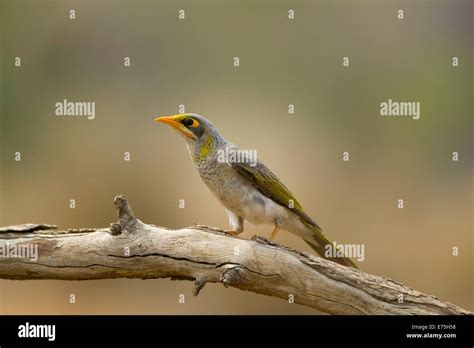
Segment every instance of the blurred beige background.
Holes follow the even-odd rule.
[[[111,199],[120,192],[127,196],[141,221],[176,228],[198,223],[227,227],[227,215],[201,182],[192,165],[183,141],[167,127],[152,122],[155,116],[176,113],[180,104],[211,119],[227,140],[258,151],[259,158],[277,173],[330,238],[340,243],[365,243],[366,260],[360,265],[363,270],[393,279],[473,311],[472,149],[472,1],[262,1],[0,1],[1,63],[1,160],[0,225],[34,222],[56,223],[60,228],[108,226],[116,218]],[[108,280],[75,282],[57,281],[0,281],[0,313],[89,314],[133,313],[140,314],[247,314],[311,314],[317,312],[284,301],[209,284],[196,299],[191,296],[192,283],[163,280]],[[389,99],[421,102],[421,120],[380,117],[378,104]],[[96,101],[96,119],[54,116],[56,101]],[[287,233],[279,233],[278,242],[309,252],[305,243]],[[257,234],[269,235],[271,228],[257,228],[247,223],[244,238]],[[460,162],[451,162],[452,151],[460,152]],[[295,9],[296,20],[287,20],[288,9]],[[404,9],[405,20],[396,19],[397,9]],[[178,20],[178,9],[186,10],[186,20]],[[452,56],[459,57],[460,67],[451,67]],[[12,64],[16,56],[22,57],[21,69]],[[343,56],[350,57],[350,67],[342,68]],[[342,162],[342,152],[350,152],[350,162]],[[405,199],[405,209],[397,209],[397,199]],[[122,67],[125,56],[131,57],[131,67]],[[76,20],[68,19],[69,9],[76,9]],[[13,161],[16,150],[22,153],[22,162]],[[180,292],[186,295],[186,304],[177,303]],[[295,104],[295,115],[288,115],[288,104]],[[122,161],[125,151],[131,152],[131,162]],[[234,56],[240,57],[240,68],[233,67]],[[178,209],[179,198],[186,201],[186,209]],[[71,197],[77,201],[76,209],[68,208]],[[452,247],[459,246],[460,256],[452,256]],[[67,301],[72,292],[78,301],[73,305]]]

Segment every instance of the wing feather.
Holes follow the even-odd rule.
[[[257,162],[257,166],[252,166],[248,163],[242,162],[237,163],[231,163],[231,166],[240,174],[244,177],[263,194],[278,204],[290,210],[299,216],[307,224],[320,228],[315,221],[312,220],[303,210],[301,205],[290,191],[278,178],[272,171],[261,162]]]

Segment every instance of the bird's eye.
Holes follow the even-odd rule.
[[[186,127],[197,128],[199,126],[199,122],[196,119],[192,118],[187,118],[182,122]]]

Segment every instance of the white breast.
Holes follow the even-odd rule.
[[[243,199],[244,203],[243,210],[243,217],[247,220],[255,224],[282,224],[288,217],[288,210],[276,203],[256,189],[252,187],[246,187],[248,188],[243,190]]]
[[[286,221],[291,213],[286,209],[273,201],[259,191],[244,178],[238,174],[227,164],[214,163],[212,166],[208,166],[199,170],[200,175],[206,185],[218,200],[229,210],[248,221],[255,224],[269,224],[273,225],[276,223],[281,224]]]

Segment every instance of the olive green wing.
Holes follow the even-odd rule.
[[[278,204],[290,210],[299,216],[300,216],[303,222],[321,229],[303,210],[301,205],[286,186],[281,182],[273,172],[262,163],[258,162],[255,166],[251,166],[250,163],[231,163],[231,166],[240,174],[244,177],[263,194]]]
[[[304,212],[300,204],[289,190],[264,164],[257,162],[257,166],[252,166],[248,163],[231,163],[231,165],[237,172],[243,176],[263,194],[280,205],[292,211],[300,217],[302,222],[306,225],[313,231],[313,235],[310,237],[307,236],[303,238],[309,246],[317,252],[320,256],[340,264],[351,267],[358,268],[356,264],[349,258],[345,257],[329,257],[325,256],[326,246],[331,243],[324,235],[321,228]]]

